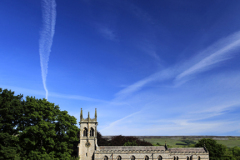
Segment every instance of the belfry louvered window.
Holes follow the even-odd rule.
[[[85,127],[83,131],[83,136],[87,137],[86,136],[88,135],[88,131],[86,127]]]
[[[90,136],[93,137],[94,135],[94,129],[92,127],[90,131]]]

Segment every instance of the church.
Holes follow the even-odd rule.
[[[88,117],[84,119],[82,110],[81,108],[80,121],[80,142],[78,145],[78,155],[80,158],[80,160],[209,160],[209,153],[206,147],[194,148],[168,148],[166,144],[163,146],[98,146],[97,141],[97,124],[98,126],[97,117],[97,110],[95,110],[95,118],[91,119],[88,111]]]

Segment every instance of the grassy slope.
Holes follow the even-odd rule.
[[[144,138],[144,140],[149,142],[153,144],[159,143],[160,145],[164,145],[166,140],[168,145],[172,146],[170,147],[174,147],[181,148],[185,146],[183,145],[176,145],[176,143],[182,143],[184,142],[180,141],[184,139],[180,137],[178,138],[169,138],[163,137],[165,138]],[[217,143],[222,144],[228,147],[230,147],[239,146],[240,148],[240,137],[230,138],[232,137],[228,138],[228,140],[217,140]],[[190,137],[186,138],[189,140],[192,140],[197,143],[199,141]]]
[[[236,138],[238,137],[234,138],[230,138],[227,140],[217,140],[217,142],[224,145],[228,147],[232,147],[236,146],[240,147],[240,137]]]

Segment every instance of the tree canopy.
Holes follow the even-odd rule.
[[[220,144],[218,144],[215,140],[211,139],[203,139],[199,140],[197,144],[194,146],[199,147],[204,147],[204,144],[207,149],[208,150],[210,158],[211,157],[219,157],[223,156],[226,150],[226,147],[224,145]]]
[[[76,124],[76,118],[69,115],[67,111],[61,111],[59,107],[53,103],[48,102],[46,99],[36,99],[35,97],[31,97],[27,96],[25,100],[23,99],[23,95],[15,95],[12,91],[7,89],[3,90],[0,87],[0,159],[13,159],[17,157],[21,159],[70,159],[73,149],[73,142],[77,141],[79,140],[77,136],[79,130]]]
[[[123,146],[138,146],[138,145],[135,140],[131,142],[130,141],[126,142],[125,142]]]
[[[97,138],[98,140],[98,146],[152,146],[152,144],[148,142],[144,141],[141,140],[136,137],[130,136],[123,136],[121,135],[112,137],[112,139],[108,141],[102,137],[102,135],[98,132]]]
[[[124,136],[118,135],[120,136],[116,136],[112,138],[110,145],[113,146],[123,146],[125,144],[129,145],[133,144],[131,145],[142,146],[152,146],[152,144],[148,142],[141,140],[136,137],[132,136]]]
[[[195,144],[195,147],[204,147],[204,144],[209,153],[210,160],[240,160],[240,147],[236,146],[232,148],[228,148],[224,145],[220,144],[218,144],[216,140],[210,139],[202,139],[198,141],[199,142]]]

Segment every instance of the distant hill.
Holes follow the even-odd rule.
[[[165,144],[165,142],[172,147],[183,148],[181,147],[186,147],[190,144],[185,142],[188,142],[185,140],[191,141],[191,144],[197,143],[197,141],[203,138],[210,138],[215,140],[219,143],[227,146],[228,147],[240,146],[240,136],[133,136],[138,138],[140,138],[139,139],[147,141],[155,145],[158,143],[158,144],[163,145]],[[113,139],[111,138],[115,136],[104,136],[102,137],[108,140]]]
[[[138,138],[141,139],[147,139],[160,138],[164,138],[179,139],[193,139],[198,140],[204,138],[210,138],[216,140],[228,140],[234,138],[235,140],[235,138],[239,139],[240,137],[240,136],[133,136]],[[113,136],[103,136],[103,138],[108,140],[113,139],[111,138],[115,136]]]

